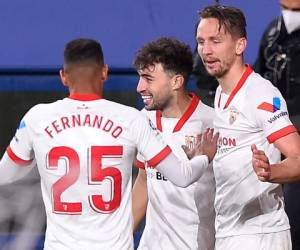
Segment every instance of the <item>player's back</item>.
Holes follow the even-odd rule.
[[[131,194],[131,174],[132,162],[135,156],[136,145],[130,134],[131,124],[139,111],[132,108],[105,100],[82,101],[66,98],[51,104],[41,104],[33,108],[24,119],[33,149],[41,177],[41,184],[47,215],[47,227],[45,249],[132,249]]]

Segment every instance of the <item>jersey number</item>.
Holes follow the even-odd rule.
[[[97,194],[89,195],[88,197],[91,208],[97,212],[102,213],[110,213],[117,209],[120,205],[121,199],[121,191],[122,179],[120,170],[114,167],[106,167],[102,165],[102,158],[118,158],[122,156],[123,152],[123,146],[92,146],[88,152],[88,185],[101,185],[104,180],[108,180],[111,185],[111,192],[110,199],[104,200],[102,194],[96,195]],[[68,202],[62,201],[62,193],[76,183],[80,175],[80,160],[77,152],[73,148],[60,146],[52,148],[48,154],[47,163],[48,168],[54,170],[58,170],[58,160],[65,160],[66,164],[67,173],[54,183],[52,187],[52,194],[53,212],[57,213],[72,214],[81,214],[82,210],[82,202]],[[77,188],[77,192],[81,192],[81,190]]]

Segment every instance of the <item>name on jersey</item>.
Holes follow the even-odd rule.
[[[112,137],[116,138],[119,137],[123,130],[120,126],[116,125],[113,121],[102,116],[95,115],[89,114],[75,114],[73,115],[61,117],[51,122],[49,126],[47,126],[44,130],[49,137],[52,138],[56,135],[67,129],[81,127],[88,127],[98,129],[105,132],[110,133]]]
[[[277,115],[275,115],[268,120],[269,123],[272,123],[278,119],[284,116],[287,116],[288,114],[288,112],[284,111],[282,112]]]

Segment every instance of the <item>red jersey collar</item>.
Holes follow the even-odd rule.
[[[192,98],[191,102],[189,106],[185,112],[179,120],[173,130],[173,132],[178,132],[183,126],[186,122],[191,116],[195,110],[200,100],[194,93],[189,94]],[[156,126],[158,130],[163,131],[162,128],[162,123],[161,119],[162,115],[160,110],[157,110],[156,113]]]
[[[249,66],[251,65],[246,64],[246,69],[239,81],[238,83],[231,93],[223,109],[226,109],[229,105],[234,97],[244,84],[248,77],[253,71],[253,69]],[[218,106],[220,109],[220,104],[221,94],[220,92],[219,103],[218,101]]]
[[[79,93],[73,93],[69,95],[69,98],[72,99],[82,101],[90,101],[102,99],[102,97],[96,94],[90,94],[92,93],[87,94]]]

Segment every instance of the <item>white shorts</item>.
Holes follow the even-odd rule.
[[[241,235],[222,238],[216,238],[215,250],[292,250],[292,247],[290,233],[289,229],[281,232],[261,234],[247,235]]]

